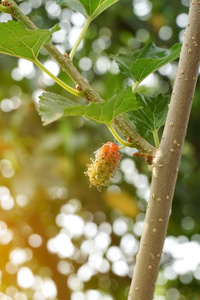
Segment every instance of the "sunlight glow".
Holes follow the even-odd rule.
[[[37,291],[34,293],[33,300],[46,300],[42,292],[41,291]]]
[[[77,212],[80,211],[81,207],[81,203],[80,200],[76,199],[77,198],[73,198],[69,200],[67,204],[65,204],[62,206],[61,207],[60,212],[63,213],[68,214],[72,214]]]
[[[31,3],[25,2],[24,2],[20,4],[19,7],[25,15],[27,15],[31,13],[32,9],[31,5],[29,4]]]
[[[60,261],[59,262],[57,266],[58,271],[62,274],[67,275],[73,271],[74,269],[73,265],[70,263],[66,261],[62,260]]]
[[[83,232],[86,237],[88,238],[92,238],[96,235],[98,231],[97,226],[94,222],[87,222],[84,227],[84,228]]]
[[[110,235],[107,235],[109,234],[103,232],[99,232],[94,239],[95,243],[95,248],[103,251],[107,251],[106,250],[110,244],[111,243],[111,239]]]
[[[124,217],[121,217],[117,218],[115,221],[114,219],[113,226],[113,232],[117,235],[121,236],[125,234],[126,233],[128,229],[128,225]]]
[[[163,271],[164,277],[168,279],[169,280],[175,280],[177,278],[177,274],[173,268],[173,267],[168,265],[166,266],[165,266]]]
[[[139,245],[138,241],[136,239],[132,234],[128,233],[124,235],[121,239],[120,243],[120,247],[124,253],[129,255],[133,256],[137,253]]]
[[[137,174],[138,172],[137,167],[136,169],[135,162],[132,160],[134,159],[126,158],[122,160],[120,167],[123,173],[124,171],[125,175],[127,173],[129,173],[133,171]]]
[[[20,58],[18,61],[18,66],[20,71],[24,78],[25,77],[29,79],[33,78],[35,75],[36,74],[34,64],[30,61]]]
[[[74,274],[73,274],[69,276],[68,280],[68,284],[69,288],[73,290],[74,291],[80,291],[83,287],[83,283],[81,279],[79,278]]]
[[[61,232],[55,237],[49,240],[47,244],[47,247],[49,251],[57,253],[60,257],[65,258],[70,257],[74,254],[75,248],[67,234]]]
[[[115,261],[112,266],[112,269],[113,273],[114,273],[119,276],[124,277],[128,275],[129,269],[128,265],[127,265],[126,261],[122,260],[117,260],[119,261]]]
[[[29,0],[29,2],[33,9],[34,8],[35,9],[40,7],[42,4],[42,0]]]
[[[91,59],[87,57],[82,57],[79,61],[79,66],[81,70],[86,71],[90,70],[92,68],[92,64],[93,64]]]
[[[60,72],[60,68],[58,64],[54,61],[49,59],[50,60],[45,61],[44,65],[46,69],[48,69],[54,76],[58,76],[59,72]],[[50,78],[47,74],[43,72],[41,75],[41,83],[43,83],[47,85],[53,85],[55,83],[53,79]]]
[[[11,262],[12,263],[16,265],[23,264],[25,261],[26,263],[27,257],[25,249],[20,248],[16,248],[10,252],[9,257],[9,258]]]
[[[167,299],[176,300],[180,299],[179,296],[180,298],[180,294],[178,290],[174,288],[170,288],[167,292],[166,294],[167,298]]]
[[[57,18],[60,15],[61,11],[61,7],[53,1],[47,1],[46,5],[45,6],[47,12],[49,17],[53,19]]]
[[[107,222],[102,222],[99,226],[99,231],[104,232],[110,235],[112,232],[112,226]]]
[[[11,76],[13,80],[17,81],[21,81],[24,77],[20,69],[18,68],[14,68],[13,70],[12,68]]]
[[[0,166],[1,172],[3,176],[3,177],[10,178],[14,176],[15,172],[15,170],[13,168],[11,161],[7,159],[2,159],[0,162]],[[11,203],[11,200],[10,201]],[[9,208],[9,205],[8,206]]]
[[[0,299],[3,300],[14,300],[12,298],[1,292],[0,293]]]
[[[166,252],[170,254],[173,258],[172,267],[174,271],[178,274],[182,275],[185,274],[190,271],[195,271],[199,265],[200,263],[200,255],[199,257],[200,249],[200,244],[194,241],[190,242],[182,242],[177,239],[179,238],[167,237],[165,243],[164,248],[164,252]]]
[[[90,280],[93,274],[91,269],[88,264],[83,264],[78,270],[77,274],[80,279],[84,282],[86,282]]]
[[[89,240],[85,240],[81,243],[81,247],[80,248],[82,252],[83,253],[87,255],[91,254],[94,250],[95,248],[95,244],[93,240],[91,239],[87,239]]]
[[[100,291],[94,290],[88,290],[86,293],[86,299],[89,300],[100,300],[103,298],[101,298],[102,296]]]
[[[88,259],[88,264],[92,269],[96,268],[94,269],[100,268],[98,267],[102,264],[103,256],[102,252],[98,251],[96,251],[91,254],[90,255]]]
[[[141,236],[142,234],[143,227],[144,223],[143,221],[139,221],[135,223],[133,227],[133,229],[134,233],[138,236]]]
[[[8,286],[6,289],[6,295],[12,298],[14,298],[18,291],[18,289],[14,286]]]
[[[107,259],[112,262],[118,261],[119,260],[123,258],[123,254],[120,248],[116,246],[111,246],[108,250],[106,254]]]
[[[5,234],[7,230],[7,225],[4,221],[0,221],[0,236]]]
[[[34,282],[32,286],[32,289],[36,290],[34,291],[41,290],[43,283],[43,279],[39,276],[35,275],[37,276],[34,276]]]
[[[10,14],[2,13],[0,15],[0,21],[1,23],[6,22],[10,20],[12,20],[12,16]]]
[[[172,36],[173,32],[171,27],[169,26],[162,26],[159,31],[159,34],[158,34],[160,38],[161,39],[165,41],[170,39]]]
[[[69,233],[71,237],[78,237],[82,235],[83,233],[84,226],[84,222],[82,218],[80,216],[71,214],[67,214],[61,213],[56,217],[56,221],[57,225],[66,229]]]
[[[37,234],[33,234],[29,236],[28,241],[30,245],[34,248],[40,247],[42,243],[42,239],[40,235]]]
[[[85,296],[83,292],[74,292],[73,294],[72,292],[71,299],[72,300],[85,300]]]
[[[65,41],[66,37],[66,31],[65,29],[61,29],[57,32],[54,32],[52,35],[52,42],[57,43],[63,43]]]
[[[110,59],[106,56],[100,56],[97,60],[94,67],[95,73],[99,75],[103,75],[104,74],[109,70],[110,66]]]
[[[185,28],[187,24],[188,15],[186,13],[183,13],[179,14],[176,18],[176,22],[177,26],[181,28]]]
[[[144,28],[142,28],[138,30],[136,34],[136,38],[141,42],[147,42],[150,37],[150,34],[148,30]]]
[[[111,60],[110,63],[110,68],[109,69],[110,73],[116,75],[120,73],[119,67],[118,67],[117,63],[113,60]]]
[[[10,229],[7,230],[7,231],[0,235],[0,244],[5,245],[11,242],[11,241],[13,237],[13,231]]]
[[[71,21],[74,26],[81,27],[84,25],[86,19],[85,18],[81,13],[77,12],[73,12],[71,16]]]
[[[45,91],[41,89],[37,89],[32,93],[32,97],[35,103],[38,104],[39,100],[39,96]]]
[[[133,2],[134,12],[140,19],[147,20],[150,16],[150,15],[152,8],[152,3],[150,1],[146,0],[134,0]]]
[[[113,300],[112,296],[107,294],[101,293],[100,291],[94,290],[87,290],[85,293],[85,294],[82,292],[73,292],[71,298],[71,300]]]
[[[104,257],[101,261],[101,262],[96,268],[98,272],[103,273],[107,273],[110,269],[110,265],[108,261],[108,259],[107,261]]]
[[[29,202],[29,200],[27,196],[23,194],[20,194],[16,196],[16,201],[17,205],[21,207],[25,207]]]
[[[55,299],[57,295],[57,289],[55,283],[49,278],[48,278],[44,279],[44,280],[42,288],[42,292],[45,297],[45,298],[50,299]]]
[[[18,270],[18,266],[10,262],[7,263],[5,268],[7,273],[10,274],[16,274]]]
[[[18,109],[21,105],[21,101],[19,97],[14,96],[9,99],[8,98],[2,99],[1,104],[1,110],[5,112],[9,112],[13,110]]]
[[[44,67],[50,71],[54,76],[58,76],[59,72],[60,72],[60,68],[58,64],[54,61],[50,59],[46,61],[45,60],[44,65],[43,63]],[[55,81],[49,76],[45,73],[43,71],[40,75],[39,80],[39,82],[42,88],[45,85],[50,86],[55,84]]]
[[[10,196],[7,200],[3,200],[1,201],[1,205],[2,209],[7,210],[11,210],[14,206],[15,202],[14,204],[14,199]]]
[[[34,277],[32,271],[27,267],[21,267],[18,272],[17,275],[17,281],[19,286],[25,289],[30,288],[34,282]]]
[[[69,37],[69,44],[70,48],[72,48],[77,40],[80,34],[81,30],[81,28],[79,27],[74,26],[70,31],[69,35],[68,39]],[[83,46],[83,42],[82,40],[77,49],[78,50],[80,50]]]
[[[17,292],[14,297],[14,300],[27,300],[27,295],[25,293],[21,292]]]

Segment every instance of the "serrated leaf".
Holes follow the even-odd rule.
[[[125,54],[121,54],[114,56],[115,60],[117,63],[121,72],[136,81],[140,82],[149,75],[168,63],[171,62],[179,57],[181,49],[181,44],[175,44],[170,50],[157,47],[154,43],[150,43],[143,48],[134,52]]]
[[[168,106],[170,98],[170,96],[168,95],[164,95],[160,94],[155,96],[148,96],[137,93],[136,94],[135,93],[136,97],[138,103],[141,108],[140,109],[136,111],[132,111],[128,113],[129,117],[134,123],[136,127],[138,132],[144,137],[148,136],[150,133],[158,129],[165,124],[165,122],[168,110]]]
[[[91,16],[92,18],[93,19],[103,12],[105,10],[110,6],[118,1],[119,0],[80,0],[80,1],[84,7],[88,14],[88,16]]]
[[[115,96],[108,100],[104,102],[100,103],[92,103],[86,106],[70,107],[65,110],[65,115],[68,116],[83,116],[93,121],[93,122],[100,123],[110,124],[116,117],[117,116],[125,112],[131,111],[140,108],[137,104],[136,99],[133,93],[132,92],[131,88],[126,89],[128,90],[124,90],[115,94]]]
[[[39,113],[41,117],[42,121],[44,125],[47,125],[59,119],[63,116],[64,110],[69,106],[73,106],[73,108],[76,104],[72,101],[60,95],[50,92],[45,92],[40,95],[39,106]]]
[[[57,3],[61,5],[67,6],[74,10],[79,12],[85,16],[87,19],[87,17],[91,17],[91,19],[93,19],[103,12],[105,10],[110,6],[120,0],[71,0],[56,0]]]
[[[144,47],[140,49],[133,52],[128,53],[124,54],[119,54],[115,56],[113,54],[113,57],[117,63],[121,72],[127,76],[132,78],[133,79],[134,79],[133,74],[132,76],[131,69],[132,63],[138,59],[144,58],[148,59],[149,58],[160,58],[163,56],[164,56],[168,55],[169,51],[170,50],[160,48],[158,47],[153,43],[149,43]]]
[[[44,93],[40,96],[39,107],[39,112],[43,121],[44,125],[50,124],[52,122],[64,116],[82,116],[96,123],[109,124],[113,121],[115,117],[125,112],[132,111],[139,108],[135,97],[130,87],[125,90],[119,91],[110,99],[104,102],[100,103],[91,103],[88,105],[78,105],[71,101],[61,96],[51,93]]]
[[[50,41],[52,33],[60,29],[58,25],[54,26],[51,30],[42,29],[38,29],[33,31],[25,29],[21,22],[16,22],[11,20],[6,23],[0,23],[0,53],[22,58],[32,61],[35,61],[42,46]]]

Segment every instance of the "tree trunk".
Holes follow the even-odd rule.
[[[155,156],[153,163],[152,181],[150,198],[145,220],[143,232],[141,239],[140,246],[136,261],[133,278],[129,294],[128,300],[152,300],[154,292],[165,238],[167,229],[171,206],[177,177],[181,154],[189,118],[195,88],[198,75],[200,54],[200,2],[196,0],[190,1],[190,8],[187,25],[178,68],[166,122],[160,146],[157,150]]]

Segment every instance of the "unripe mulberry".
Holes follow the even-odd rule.
[[[88,170],[84,173],[89,176],[90,184],[91,185],[96,186],[99,191],[100,191],[102,186],[108,186],[110,182],[111,177],[115,175],[120,163],[120,156],[119,147],[113,143],[111,142],[107,142],[109,143],[104,144],[100,149],[96,151],[95,156],[95,160],[92,160],[92,164],[88,165]]]

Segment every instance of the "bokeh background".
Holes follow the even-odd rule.
[[[38,95],[43,91],[51,91],[73,98],[39,70],[30,62],[0,54],[0,278],[1,286],[0,299],[29,300],[44,300],[48,299],[69,300],[123,300],[127,298],[140,238],[150,189],[151,172],[142,158],[133,158],[134,149],[125,148],[121,151],[123,155],[120,168],[110,187],[103,189],[101,193],[94,188],[89,188],[88,178],[83,174],[94,153],[103,143],[113,139],[105,126],[95,124],[83,118],[67,118],[43,128],[37,112]],[[136,50],[152,41],[161,47],[170,47],[177,42],[182,42],[183,35],[187,20],[189,0],[175,1],[121,0],[95,19],[92,23],[74,59],[75,65],[98,93],[105,99],[110,98],[116,88],[122,88],[133,83],[119,72],[110,54],[124,53]],[[162,258],[162,263],[156,287],[155,300],[200,300],[200,158],[199,154],[200,150],[200,86],[198,80],[190,122],[185,142],[166,241]],[[39,28],[50,28],[58,22],[62,30],[53,34],[53,41],[62,53],[70,51],[86,19],[80,14],[59,6],[52,0],[16,1],[23,10]],[[170,94],[177,69],[177,62],[173,62],[148,77],[137,90],[150,95],[159,93]],[[43,49],[39,59],[56,75],[71,85],[70,80]],[[9,15],[0,13],[0,21],[5,22],[10,19]]]

